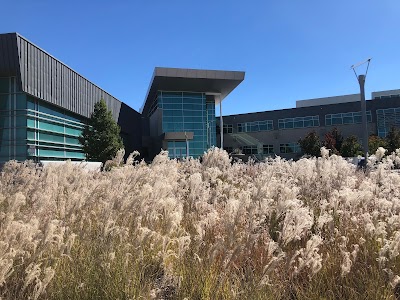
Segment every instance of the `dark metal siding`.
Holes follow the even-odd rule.
[[[128,153],[132,151],[141,149],[141,115],[133,109],[124,104],[77,73],[47,53],[16,33],[0,34],[0,77],[16,76],[19,84],[23,91],[33,96],[86,117],[89,117],[93,110],[94,104],[102,98],[106,101],[108,107],[112,112],[114,118],[121,127],[121,133],[125,136],[126,150]]]
[[[9,38],[6,42],[0,41],[1,47],[17,48],[11,45],[17,45],[18,49],[18,56],[12,55],[9,56],[13,58],[12,63],[8,69],[17,70],[15,63],[18,63],[18,57],[20,61],[22,90],[31,95],[86,117],[89,117],[93,110],[94,104],[102,98],[106,101],[108,108],[111,110],[115,120],[118,120],[121,107],[121,102],[80,75],[73,70],[22,37],[15,34],[17,44],[14,40],[11,44],[9,35],[0,35],[0,38]],[[8,68],[0,67],[1,70]]]
[[[19,75],[19,63],[17,53],[16,38],[16,34],[1,34],[0,37],[0,77],[17,76]]]
[[[128,106],[124,103],[122,103],[118,120],[118,124],[121,128],[121,133],[125,138],[124,143],[126,154],[130,154],[132,151],[137,150],[143,154],[142,147],[142,121],[141,114],[137,112],[133,109]]]

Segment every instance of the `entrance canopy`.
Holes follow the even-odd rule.
[[[214,97],[216,105],[220,102],[244,80],[245,72],[237,71],[209,70],[188,69],[168,68],[164,68],[156,67],[154,71],[152,79],[143,105],[141,109],[141,113],[145,113],[150,109],[151,105],[156,97],[158,91],[201,92]]]

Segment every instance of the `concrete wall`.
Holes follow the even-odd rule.
[[[372,92],[372,99],[376,98],[374,97],[391,96],[396,96],[396,97],[400,96],[400,89],[396,89],[398,90],[394,90],[380,91]]]
[[[314,106],[316,106],[334,104],[352,102],[360,101],[360,94],[349,94],[351,95],[346,95],[330,97],[319,98],[304,100],[300,100],[296,101],[296,108]]]

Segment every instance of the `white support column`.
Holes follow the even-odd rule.
[[[222,109],[222,105],[221,96],[220,99],[220,135],[221,141],[220,148],[223,149],[223,124]]]
[[[188,140],[186,131],[185,132],[186,149],[186,159],[190,158],[189,157],[189,142]]]

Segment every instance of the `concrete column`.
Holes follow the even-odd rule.
[[[186,148],[186,157],[188,160],[189,156],[189,143],[186,132],[185,130],[185,134]]]
[[[367,118],[366,111],[365,90],[365,75],[359,75],[358,78],[359,83],[360,87],[360,97],[361,105],[362,125],[362,143],[365,160],[368,156],[368,131]]]

